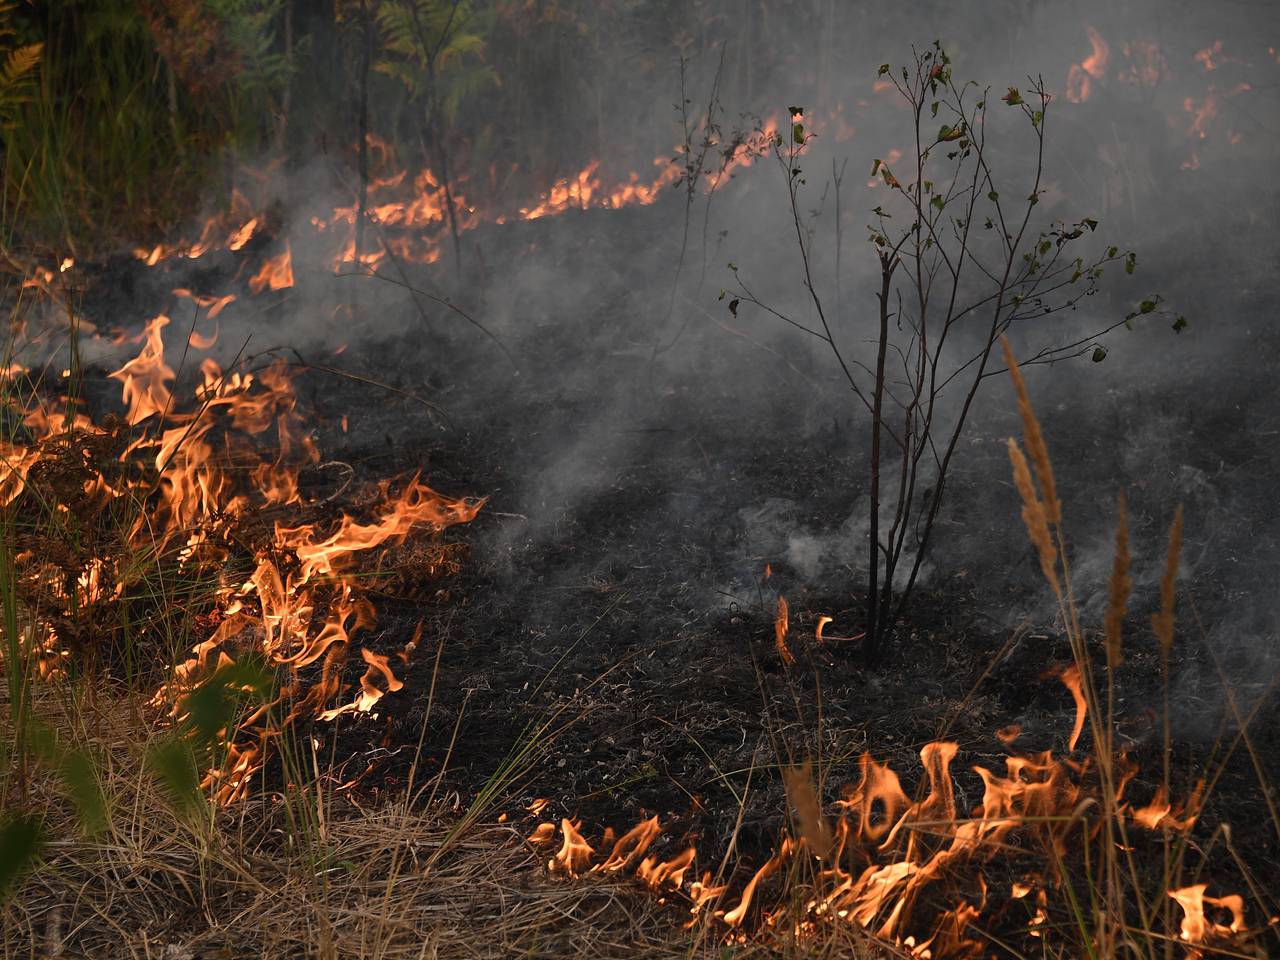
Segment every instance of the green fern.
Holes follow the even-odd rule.
[[[15,4],[9,3],[0,3],[0,78],[0,126],[7,127],[11,124],[16,110],[31,99],[32,82],[36,71],[43,58],[43,44],[39,42],[10,46],[20,36],[11,19]]]
[[[484,90],[498,85],[498,74],[483,58],[485,47],[483,25],[473,3],[438,0],[384,0],[375,12],[383,54],[374,65],[375,70],[400,82],[413,98],[433,96],[446,122],[452,122],[466,101]],[[428,87],[433,74],[436,88]]]

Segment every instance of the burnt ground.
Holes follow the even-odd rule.
[[[490,276],[532,262],[549,278],[587,274],[568,316],[554,294],[541,303],[524,289],[458,298],[509,347],[511,361],[462,319],[432,305],[429,328],[402,290],[368,280],[353,309],[378,310],[394,333],[357,339],[334,365],[425,396],[446,411],[449,423],[380,388],[312,371],[300,381],[326,456],[350,463],[363,478],[422,470],[442,492],[490,497],[479,519],[446,535],[468,546],[462,571],[408,597],[381,597],[373,648],[399,650],[424,616],[426,640],[377,718],[314,729],[355,770],[374,762],[360,789],[392,792],[402,783],[425,723],[425,769],[448,765],[447,780],[465,800],[481,786],[526,730],[562,707],[566,723],[534,770],[503,801],[513,813],[535,796],[552,800],[546,816],[582,816],[588,837],[660,813],[671,851],[696,836],[703,865],[717,863],[739,813],[736,795],[751,783],[739,846],[744,871],[767,855],[786,819],[779,759],[832,761],[828,796],[853,779],[861,751],[891,762],[910,789],[919,779],[918,749],[937,736],[958,740],[957,787],[964,806],[982,797],[973,763],[1002,769],[997,727],[1022,724],[1018,750],[1065,749],[1072,699],[1050,671],[1069,659],[1020,525],[1002,440],[1017,429],[998,381],[978,414],[949,494],[934,565],[882,666],[863,666],[853,643],[811,641],[818,614],[834,616],[829,634],[857,632],[857,550],[862,430],[820,355],[800,351],[789,368],[774,355],[794,345],[762,333],[763,350],[699,318],[655,372],[648,369],[650,331],[665,291],[625,280],[633,247],[614,238],[660,218],[662,209],[584,214],[471,239]],[[1129,488],[1137,583],[1118,698],[1122,735],[1142,767],[1132,795],[1148,797],[1159,774],[1161,680],[1148,621],[1173,502],[1187,504],[1187,565],[1172,685],[1179,794],[1202,772],[1219,739],[1235,735],[1214,664],[1216,656],[1246,706],[1275,672],[1275,629],[1269,601],[1278,550],[1273,510],[1280,397],[1267,371],[1278,350],[1267,329],[1280,298],[1258,283],[1257,258],[1275,250],[1272,234],[1223,229],[1227,252],[1212,263],[1171,243],[1153,250],[1180,310],[1199,320],[1180,342],[1152,335],[1107,363],[1032,378],[1073,534],[1086,621],[1100,627],[1115,489]],[[1280,889],[1280,853],[1248,755],[1238,749],[1211,798],[1198,837],[1227,821],[1266,889]],[[100,268],[112,284],[91,288],[84,310],[141,322],[173,281],[123,261]],[[267,341],[298,343],[302,356],[323,356],[297,307],[285,297],[255,318]],[[1261,732],[1276,729],[1280,702],[1272,698],[1254,721],[1260,762],[1273,780],[1280,776],[1280,743]],[[796,666],[785,669],[772,644],[776,593],[789,598]],[[213,292],[236,268],[226,260],[184,283]],[[1225,856],[1210,871],[1218,890],[1241,886]],[[431,717],[424,716],[437,644],[443,644]],[[1258,317],[1223,334],[1216,317]],[[702,298],[719,319],[723,311],[708,283]],[[1191,596],[1209,635],[1192,626]],[[1143,358],[1157,349],[1169,357],[1144,368]]]

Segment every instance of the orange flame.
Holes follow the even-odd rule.
[[[291,251],[287,242],[285,248],[281,253],[265,262],[260,269],[249,281],[249,286],[252,293],[257,294],[266,289],[273,291],[290,288],[294,285]]]
[[[589,865],[594,850],[585,840],[578,831],[579,825],[564,817],[561,821],[563,840],[561,848],[549,863],[551,869],[560,869],[572,876],[577,876],[584,872]]]
[[[1086,101],[1091,97],[1093,81],[1100,80],[1105,76],[1110,59],[1110,49],[1108,44],[1092,26],[1086,25],[1086,30],[1092,49],[1091,54],[1079,63],[1072,65],[1068,75],[1066,93],[1068,100],[1077,103]]]
[[[1228,937],[1244,929],[1244,901],[1238,894],[1217,898],[1204,896],[1208,884],[1197,884],[1169,891],[1169,895],[1182,907],[1184,914],[1180,928],[1180,936],[1185,941],[1198,944],[1211,939]],[[1210,919],[1206,914],[1206,906],[1229,912],[1231,916],[1229,924],[1221,924]]]
[[[788,647],[786,641],[789,625],[789,614],[787,600],[780,594],[777,599],[777,611],[775,619],[775,645],[778,652],[783,661],[789,664],[795,662],[795,658]]]

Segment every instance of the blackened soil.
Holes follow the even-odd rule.
[[[975,763],[1003,773],[999,727],[1021,725],[1015,751],[1066,750],[1073,700],[1054,674],[1069,658],[1020,526],[1001,439],[1017,429],[1001,402],[980,408],[950,488],[934,562],[879,665],[863,664],[856,639],[813,640],[818,616],[833,617],[826,633],[841,638],[860,632],[863,423],[833,380],[825,357],[801,349],[786,366],[772,353],[793,344],[767,339],[765,351],[698,318],[679,346],[650,367],[651,346],[666,292],[631,285],[608,237],[634,227],[627,214],[576,217],[572,244],[538,224],[499,247],[474,241],[490,273],[505,256],[557,276],[598,275],[567,317],[561,303],[472,297],[466,305],[482,321],[492,314],[512,360],[458,316],[433,307],[428,328],[405,297],[378,288],[353,296],[353,309],[393,313],[402,332],[357,344],[331,365],[424,396],[447,412],[447,423],[396,392],[314,371],[301,380],[326,456],[351,464],[363,479],[423,470],[441,492],[490,498],[478,520],[443,537],[467,545],[461,572],[379,599],[380,623],[365,643],[385,653],[401,649],[421,619],[425,638],[377,716],[315,727],[369,792],[401,790],[421,739],[418,781],[441,772],[465,804],[510,758],[531,747],[530,762],[500,793],[500,807],[516,815],[537,796],[551,799],[543,817],[582,817],[588,837],[659,813],[670,851],[696,837],[702,864],[715,865],[741,816],[738,850],[745,870],[768,854],[787,818],[779,765],[813,759],[825,764],[828,797],[854,778],[862,751],[891,762],[910,790],[920,783],[919,748],[937,737],[958,741],[957,784],[963,807],[982,798]],[[1280,889],[1280,852],[1255,769],[1218,672],[1229,679],[1243,713],[1262,703],[1250,726],[1257,765],[1272,781],[1280,774],[1277,699],[1261,699],[1274,672],[1274,629],[1258,600],[1276,558],[1269,482],[1280,460],[1267,428],[1280,421],[1275,383],[1251,375],[1223,381],[1217,361],[1176,378],[1109,380],[1093,369],[1065,394],[1044,378],[1044,415],[1074,540],[1086,623],[1100,626],[1115,489],[1128,486],[1135,545],[1143,559],[1116,698],[1121,740],[1141,767],[1131,794],[1145,800],[1160,777],[1163,681],[1148,627],[1172,503],[1186,502],[1189,575],[1171,676],[1176,794],[1220,770],[1198,837],[1229,821],[1263,889]],[[791,667],[773,644],[777,596],[789,600]],[[1214,861],[1214,884],[1239,889],[1240,875],[1225,857]],[[1260,335],[1234,348],[1254,364],[1275,347]],[[286,302],[265,323],[298,324]],[[1259,297],[1228,277],[1224,296]],[[1207,626],[1208,638],[1195,627],[1189,599]]]

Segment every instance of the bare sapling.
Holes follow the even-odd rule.
[[[869,500],[865,593],[867,661],[878,662],[910,601],[928,554],[956,453],[981,385],[1007,368],[991,356],[1002,335],[1019,342],[1023,365],[1043,365],[1087,355],[1100,362],[1107,354],[1101,338],[1138,317],[1158,312],[1162,298],[1152,295],[1126,316],[1084,328],[1060,322],[1098,288],[1105,268],[1113,264],[1133,273],[1137,254],[1096,243],[1097,220],[1086,216],[1072,223],[1040,216],[1046,187],[1046,130],[1051,97],[1040,78],[1030,78],[1026,94],[1014,87],[995,99],[990,88],[955,81],[946,50],[937,42],[896,72],[886,63],[879,70],[910,109],[912,145],[899,165],[876,159],[870,174],[889,195],[871,211],[868,239],[877,256],[879,280],[873,317],[845,309],[838,294],[830,311],[817,253],[818,230],[803,206],[804,165],[813,139],[802,108],[792,107],[790,129],[770,142],[788,191],[790,220],[811,320],[803,321],[758,296],[736,266],[729,307],[735,315],[746,302],[827,345],[854,403],[869,415],[869,453],[865,485]],[[1015,112],[1014,125],[988,114],[996,109]],[[1056,493],[1049,489],[1046,509],[1057,511]],[[997,173],[996,153],[1006,166],[1021,170]],[[842,247],[841,226],[836,224],[836,248]],[[840,177],[833,180],[839,209]]]

